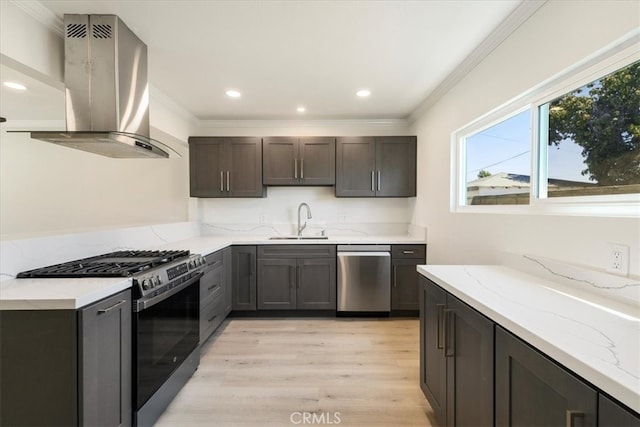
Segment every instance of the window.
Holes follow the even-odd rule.
[[[614,216],[640,216],[640,48],[640,35],[633,35],[613,48],[577,65],[563,75],[530,91],[511,102],[480,118],[452,134],[453,155],[456,160],[452,188],[452,209],[457,211],[482,212],[560,213]]]
[[[540,185],[539,197],[564,197],[640,193],[640,62],[636,62],[540,106],[540,145],[546,148],[546,156],[541,158],[541,179],[546,179],[546,185]]]
[[[530,124],[531,120],[530,110],[526,110],[465,138],[466,154],[466,204],[471,205],[504,204],[529,204],[530,186],[531,144]]]

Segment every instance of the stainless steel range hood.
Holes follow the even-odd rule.
[[[65,71],[66,131],[31,131],[32,138],[115,158],[167,158],[172,153],[179,155],[169,147],[150,138],[149,113],[149,92],[147,76],[147,47],[116,15],[94,15],[64,14],[65,48]]]

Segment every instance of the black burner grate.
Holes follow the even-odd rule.
[[[160,265],[176,260],[189,257],[190,252],[186,250],[162,251],[153,251],[149,250],[143,251],[126,250],[101,255],[25,271],[18,274],[16,278],[70,278],[93,277],[127,277],[135,275]]]

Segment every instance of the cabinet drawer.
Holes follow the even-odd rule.
[[[213,253],[209,254],[204,257],[206,262],[205,267],[205,272],[209,271],[220,266],[222,266],[223,262],[223,251],[218,251]]]
[[[392,258],[416,258],[420,259],[424,261],[426,258],[426,245],[392,245]]]
[[[270,245],[258,246],[258,258],[319,258],[336,257],[336,245],[286,245]]]
[[[215,268],[205,273],[200,281],[200,301],[203,302],[208,299],[214,298],[224,293],[224,269],[221,263]]]
[[[223,295],[220,295],[205,302],[205,304],[201,307],[200,318],[200,343],[203,343],[215,330],[222,322],[224,319],[224,299]]]

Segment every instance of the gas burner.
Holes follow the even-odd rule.
[[[35,269],[19,273],[16,278],[72,278],[95,277],[127,277],[139,275],[155,267],[175,261],[189,258],[190,252],[186,250],[161,251],[155,250],[124,250],[96,256]]]

